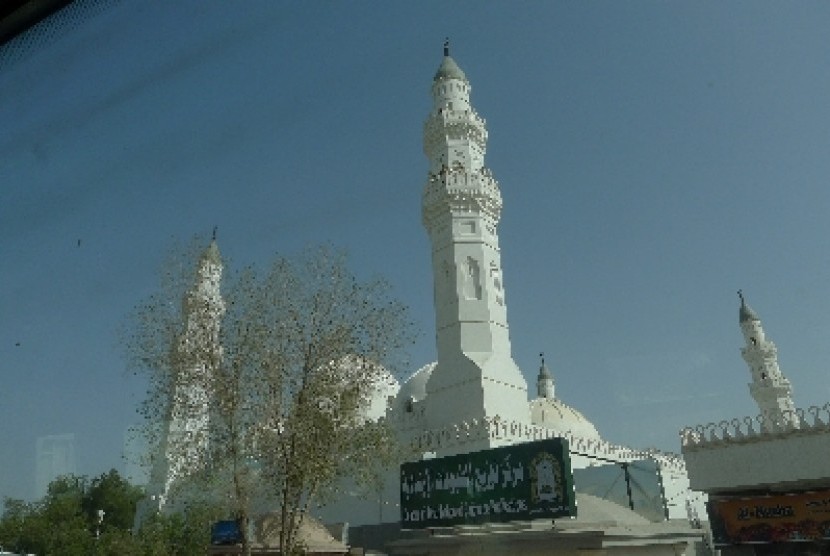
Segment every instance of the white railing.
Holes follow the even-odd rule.
[[[754,417],[750,416],[686,427],[679,432],[683,449],[692,449],[732,443],[759,440],[773,436],[795,432],[808,433],[830,431],[830,401],[822,406],[811,406],[805,409],[799,408],[792,411],[784,411],[779,415],[761,414]]]
[[[649,458],[658,459],[662,465],[671,467],[678,471],[685,469],[685,461],[677,454],[663,452],[656,449],[639,450],[613,444],[601,439],[584,437],[569,431],[564,431],[502,419],[498,417],[480,419],[474,419],[443,428],[424,431],[412,438],[410,446],[414,453],[426,453],[483,440],[508,440],[512,442],[525,442],[560,437],[568,440],[570,452],[615,461],[630,461]]]
[[[428,198],[437,196],[441,197],[450,194],[461,193],[483,195],[501,200],[501,195],[496,181],[489,169],[483,168],[479,172],[469,173],[463,168],[448,169],[446,173],[438,175],[430,175],[425,186],[424,195]]]

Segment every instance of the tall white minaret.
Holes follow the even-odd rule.
[[[176,481],[199,469],[203,463],[210,442],[209,411],[211,372],[221,362],[222,352],[219,336],[221,319],[225,311],[225,305],[220,290],[223,267],[215,236],[200,258],[193,285],[183,298],[182,313],[183,327],[178,340],[171,351],[172,367],[175,374],[175,391],[170,401],[167,429],[159,447],[160,455],[151,471],[151,481],[148,490],[156,510],[163,508],[167,502],[170,491]]]
[[[449,45],[445,43],[443,60],[434,78],[432,87],[433,107],[424,125],[424,149],[430,165],[423,196],[422,217],[431,242],[436,320],[437,364],[427,383],[427,425],[437,428],[463,422],[473,418],[496,417],[521,422],[529,422],[527,383],[512,358],[497,230],[502,204],[498,183],[484,164],[487,136],[485,122],[470,105],[470,85],[464,73],[449,54]]]
[[[773,342],[765,338],[765,334],[759,317],[746,303],[741,290],[738,294],[741,301],[739,312],[739,322],[746,344],[741,350],[741,355],[749,367],[752,380],[749,384],[750,393],[756,402],[760,411],[770,422],[780,426],[797,426],[798,422],[792,397],[792,389],[789,381],[780,371],[777,359],[777,348]]]

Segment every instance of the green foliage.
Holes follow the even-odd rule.
[[[90,483],[84,496],[82,506],[87,519],[94,521],[98,519],[98,510],[104,510],[104,519],[101,525],[101,531],[104,532],[112,528],[128,530],[132,527],[137,502],[143,497],[142,489],[128,483],[114,469],[93,479]]]
[[[0,520],[0,546],[7,550],[26,553],[46,554],[45,540],[47,535],[48,523],[42,514],[41,504],[29,504],[21,500],[6,498],[4,514]]]
[[[136,535],[136,555],[147,556],[179,556],[204,555],[210,542],[210,527],[217,519],[218,514],[214,508],[192,507],[180,513],[169,515],[156,515],[150,518]]]
[[[114,469],[89,481],[85,477],[67,476],[58,478],[49,485],[47,495],[40,501],[29,503],[15,499],[5,499],[5,512],[0,519],[0,548],[20,554],[34,554],[38,556],[186,556],[204,555],[209,542],[210,524],[216,519],[216,513],[204,508],[195,508],[170,516],[155,516],[136,534],[131,531],[136,503],[143,495],[141,489],[128,483]],[[99,524],[98,509],[104,509],[103,519]]]

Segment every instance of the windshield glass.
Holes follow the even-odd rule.
[[[148,381],[126,370],[123,333],[133,309],[157,289],[169,253],[198,238],[216,237],[227,269],[269,265],[274,256],[325,243],[347,250],[349,266],[360,279],[384,276],[421,333],[408,352],[408,367],[395,378],[410,398],[393,400],[399,412],[416,411],[429,372],[407,383],[411,374],[439,359],[444,277],[459,285],[454,299],[489,302],[487,316],[470,318],[504,340],[531,402],[538,394],[543,352],[552,394],[573,432],[632,449],[680,453],[679,429],[760,413],[748,385],[754,378],[739,350],[747,345],[738,321],[738,288],[762,322],[797,407],[822,406],[830,397],[827,370],[830,303],[828,114],[830,5],[818,2],[557,3],[511,3],[139,2],[76,0],[0,46],[0,364],[0,496],[36,501],[61,473],[95,476],[114,468],[138,485],[150,480],[134,456],[147,449],[133,432]],[[427,213],[429,184],[470,168],[499,189],[479,205],[493,227],[482,248],[497,255],[480,263],[470,254],[441,267],[440,230]],[[448,141],[442,154],[430,151],[429,121],[466,125],[477,147]],[[613,467],[584,481],[609,488],[621,471]],[[443,92],[431,88],[440,78],[464,87]],[[481,231],[458,220],[457,234]]]

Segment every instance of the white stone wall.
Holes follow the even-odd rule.
[[[685,458],[692,489],[714,492],[732,489],[749,489],[761,486],[773,489],[795,489],[808,487],[812,481],[828,481],[830,473],[830,402],[821,407],[795,410],[793,418],[783,422],[773,420],[767,415],[688,427],[681,432],[682,452]]]

